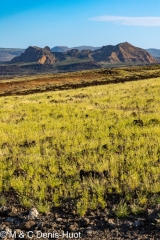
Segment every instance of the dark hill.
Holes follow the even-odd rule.
[[[85,59],[92,60],[92,56],[91,56],[93,52],[90,50],[84,50],[80,51],[76,49],[74,49],[67,51],[65,54],[66,58],[70,57],[71,58]]]

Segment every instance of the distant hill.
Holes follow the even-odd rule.
[[[21,52],[22,54],[25,50],[26,49],[12,48],[0,48],[0,62],[10,61],[12,59],[17,56],[21,55]]]
[[[112,45],[104,46],[101,48],[94,51],[93,51],[89,49],[82,50],[74,49],[68,50],[64,52],[51,52],[51,49],[48,47],[43,48],[35,47],[30,47],[26,49],[24,53],[23,53],[18,57],[13,58],[10,63],[27,62],[37,62],[43,64],[53,64],[57,62],[60,62],[65,61],[65,64],[72,60],[72,64],[78,60],[85,61],[99,62],[118,63],[127,63],[131,62],[138,63],[155,63],[158,61],[150,55],[146,50],[136,47],[127,42],[124,43],[121,43],[114,46]]]
[[[89,50],[94,51],[101,48],[102,47],[97,47],[87,46],[83,45],[85,46],[74,47],[70,49],[78,49],[80,51],[85,50]]]
[[[94,51],[101,48],[102,47],[97,47],[87,46],[83,45],[85,46],[81,46],[69,48],[66,46],[58,46],[51,48],[51,51],[54,52],[65,52],[69,50],[76,49],[80,51],[85,50],[89,50]]]
[[[160,49],[159,49],[149,48],[151,49],[146,49],[146,52],[147,50],[150,54],[151,55],[155,58],[160,58]]]
[[[52,50],[50,51],[55,52],[67,52],[65,51],[69,50],[71,49],[66,46],[56,46],[50,49]]]

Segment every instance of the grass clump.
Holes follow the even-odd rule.
[[[6,204],[6,197],[2,194],[0,197],[0,207],[2,204],[2,206]]]
[[[129,213],[127,203],[123,201],[125,200],[121,200],[121,201],[118,205],[116,210],[115,211],[116,216],[120,218],[125,218],[128,214]]]

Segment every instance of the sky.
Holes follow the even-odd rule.
[[[36,46],[43,47],[48,46],[51,48],[55,46],[65,46],[72,47],[86,45],[98,47],[109,45],[115,45],[126,41],[135,46],[140,47],[145,49],[150,48],[156,48],[160,49],[160,0],[78,0],[0,0],[0,48],[26,48],[29,46]]]

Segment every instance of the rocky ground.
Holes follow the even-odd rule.
[[[155,206],[153,209],[147,209],[146,213],[142,216],[129,216],[124,219],[119,219],[112,215],[110,210],[107,208],[88,211],[88,213],[83,217],[78,216],[71,209],[69,205],[65,204],[60,208],[53,208],[48,214],[39,214],[36,208],[24,208],[17,202],[11,199],[10,202],[6,202],[6,204],[0,206],[0,239],[68,239],[99,240],[107,239],[112,240],[130,239],[141,240],[156,240],[160,239],[160,204]]]
[[[106,239],[114,240],[127,239],[156,240],[160,239],[160,225],[154,221],[147,221],[146,218],[138,218],[130,216],[126,219],[121,220],[114,218],[108,216],[105,210],[104,211],[92,211],[84,217],[79,217],[72,214],[64,211],[64,209],[55,209],[51,212],[45,215],[38,214],[38,212],[35,207],[29,210],[29,211],[22,208],[17,208],[13,206],[10,207],[6,206],[2,206],[0,209],[0,238],[9,239],[53,239],[83,239],[88,240],[93,239],[97,240]],[[6,237],[6,232],[8,233]]]

